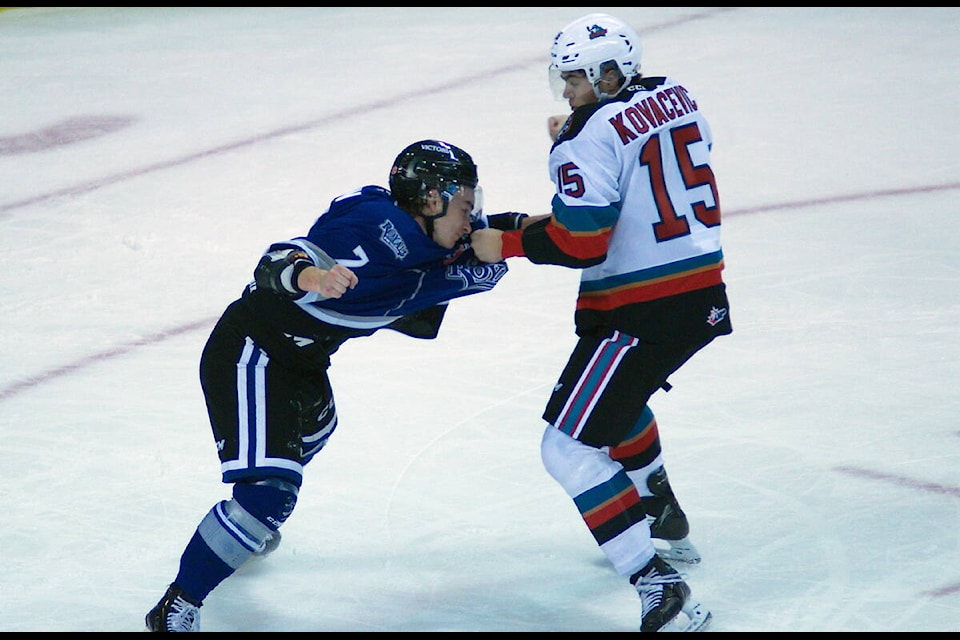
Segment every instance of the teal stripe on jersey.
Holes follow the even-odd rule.
[[[566,229],[572,233],[594,232],[610,228],[618,221],[620,213],[620,202],[604,206],[567,206],[558,195],[554,195],[552,202],[552,210],[556,218]]]

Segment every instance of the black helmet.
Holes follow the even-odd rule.
[[[407,146],[397,157],[390,171],[389,182],[390,189],[398,204],[413,215],[418,215],[423,201],[431,189],[438,189],[447,200],[459,187],[476,188],[478,181],[477,168],[469,154],[458,147],[438,140],[423,140]]]

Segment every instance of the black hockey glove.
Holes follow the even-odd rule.
[[[516,212],[506,212],[487,216],[487,221],[489,228],[505,231],[510,231],[520,229],[522,221],[529,214]]]
[[[306,292],[297,286],[297,280],[300,273],[305,269],[314,265],[304,251],[287,249],[269,252],[262,257],[255,270],[254,277],[257,287],[273,291],[285,299],[294,300],[303,296]]]

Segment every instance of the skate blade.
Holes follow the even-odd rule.
[[[686,539],[675,541],[665,540],[670,546],[667,548],[660,547],[656,549],[657,554],[665,560],[685,563],[688,564],[697,564],[701,562],[701,557],[697,549]]]
[[[701,603],[697,602],[688,601],[684,606],[681,612],[659,630],[661,632],[698,632],[706,630],[712,619],[712,613],[704,607]]]

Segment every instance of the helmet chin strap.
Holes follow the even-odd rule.
[[[434,221],[447,215],[449,203],[452,196],[446,197],[444,191],[437,194],[442,204],[441,212],[432,216],[428,216],[421,213],[420,217],[424,219],[426,233],[430,238],[435,240],[434,235]]]
[[[437,216],[427,217],[429,216],[422,216],[424,220],[425,224],[425,231],[429,238],[435,240],[434,235],[434,221]]]
[[[594,92],[599,100],[605,100],[616,96],[629,82],[633,78],[628,78],[622,73],[618,67],[600,65],[602,70],[600,76],[593,85]],[[600,88],[600,84],[606,81],[616,84],[612,92],[603,92]],[[616,77],[609,77],[613,71]]]

